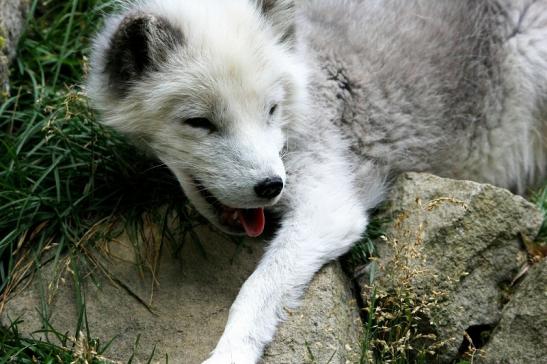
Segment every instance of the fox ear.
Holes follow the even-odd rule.
[[[287,43],[293,46],[295,39],[295,0],[256,0],[259,8],[267,19],[270,21],[275,31],[279,34],[280,38],[279,38],[282,43]]]
[[[120,96],[124,96],[127,92],[130,85],[141,78],[147,73],[158,69],[161,64],[166,61],[170,52],[177,47],[184,45],[184,37],[182,31],[171,24],[167,19],[143,13],[128,15],[121,21],[111,37],[105,53],[104,71],[108,79],[109,87]]]

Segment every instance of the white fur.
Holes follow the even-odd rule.
[[[297,38],[289,42],[292,21],[291,0],[150,0],[126,5],[121,15],[110,17],[95,43],[87,92],[93,104],[101,112],[103,122],[129,135],[136,143],[151,151],[173,171],[190,200],[212,223],[223,229],[214,211],[193,184],[197,177],[222,204],[239,208],[269,207],[283,214],[281,225],[255,272],[243,286],[232,307],[226,329],[207,363],[257,363],[265,346],[271,341],[286,306],[293,306],[316,271],[325,263],[345,253],[360,237],[367,225],[367,212],[382,200],[390,176],[405,170],[429,171],[452,177],[489,182],[521,192],[532,183],[544,180],[547,167],[546,131],[547,93],[547,1],[543,0],[473,2],[437,1],[314,0],[298,3]],[[130,83],[123,98],[112,91],[112,82],[106,71],[111,40],[126,19],[139,14],[149,14],[156,25],[161,17],[184,34],[184,43],[170,50],[165,60],[152,53],[158,69]],[[276,174],[286,182],[282,196],[271,201],[262,201],[254,195],[253,186],[263,178]],[[208,116],[220,130],[213,134],[184,124],[185,119]],[[487,53],[485,62],[474,52],[476,48]],[[280,105],[272,117],[268,111],[274,103]],[[261,14],[263,2],[275,7]],[[160,44],[162,39],[152,39],[151,44]]]
[[[274,174],[285,180],[285,172],[280,153],[285,141],[282,129],[305,101],[306,70],[298,59],[284,47],[275,42],[276,36],[254,8],[245,0],[222,2],[207,0],[199,2],[168,0],[151,0],[129,8],[128,13],[143,12],[162,16],[181,28],[188,44],[182,52],[173,53],[165,66],[166,72],[155,74],[145,81],[125,100],[120,100],[105,91],[106,77],[103,73],[93,72],[88,83],[89,96],[96,108],[103,113],[103,122],[131,135],[146,135],[146,139],[139,139],[138,143],[145,143],[176,175],[186,193],[200,212],[222,229],[208,205],[199,194],[187,171],[192,169],[192,177],[207,181],[207,187],[224,205],[246,208],[271,205],[278,200],[264,202],[255,196],[253,188],[258,182]],[[104,32],[97,38],[92,62],[95,70],[103,68],[109,40],[119,25],[122,17],[113,17],[108,23]],[[180,119],[214,115],[224,132],[223,137],[209,136],[206,132],[181,125]],[[272,118],[268,116],[269,106],[279,104],[278,110]]]
[[[305,175],[292,192],[298,197],[296,204],[286,218],[257,268],[245,283],[231,309],[226,329],[210,359],[205,363],[254,363],[259,359],[264,346],[272,340],[277,324],[283,317],[284,307],[294,307],[303,290],[314,274],[323,264],[345,253],[360,237],[367,223],[364,207],[356,196],[354,188],[347,183],[352,179],[343,177],[348,175],[349,171],[343,160],[334,157],[322,165],[311,165],[302,171]]]

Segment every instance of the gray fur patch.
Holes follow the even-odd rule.
[[[176,28],[164,18],[148,14],[137,13],[126,17],[121,23],[111,40],[109,48],[106,54],[106,61],[104,71],[108,76],[110,89],[120,96],[125,96],[132,83],[141,79],[146,73],[158,70],[158,66],[166,61],[169,52],[184,44],[184,36],[181,30]]]
[[[280,35],[280,42],[293,46],[296,38],[295,11],[295,4],[294,0],[257,0],[257,4],[262,13],[273,23],[274,28]]]

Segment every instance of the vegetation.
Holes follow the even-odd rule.
[[[541,228],[537,238],[537,242],[541,245],[547,245],[547,183],[544,187],[537,192],[533,194],[531,199],[540,209],[544,214],[544,221]]]
[[[367,231],[367,236],[353,251],[361,252],[357,257],[366,257],[368,282],[362,286],[364,321],[364,333],[361,344],[362,349],[361,364],[370,363],[421,363],[434,362],[437,352],[446,344],[437,338],[434,332],[428,332],[428,328],[423,319],[428,316],[439,307],[439,302],[443,300],[445,293],[440,291],[432,295],[424,295],[415,291],[414,284],[415,279],[434,275],[427,268],[417,267],[415,262],[423,259],[418,230],[407,235],[417,237],[416,241],[403,244],[384,236],[382,226],[385,221],[373,220],[371,230]],[[384,241],[393,253],[389,263],[385,265],[377,265],[377,257],[371,236]],[[381,276],[382,284],[377,284],[377,275]]]
[[[34,0],[26,32],[22,37],[11,75],[11,95],[0,109],[0,259],[0,290],[4,298],[30,269],[29,264],[39,264],[43,251],[53,252],[53,259],[59,259],[61,253],[82,248],[84,240],[89,241],[97,237],[97,223],[114,225],[122,219],[134,221],[148,208],[172,203],[185,216],[191,213],[186,207],[184,198],[173,176],[160,164],[136,153],[135,149],[113,131],[98,124],[88,106],[79,84],[83,79],[90,36],[95,33],[100,14],[113,6],[106,0],[74,0],[63,2],[48,0]]]
[[[119,233],[121,224],[138,232],[145,211],[164,205],[162,219],[176,209],[182,230],[187,231],[200,221],[188,205],[175,179],[163,165],[140,154],[121,136],[97,123],[80,85],[84,79],[91,38],[100,24],[101,15],[114,7],[112,0],[32,0],[26,30],[21,38],[10,76],[11,91],[0,107],[0,227],[0,312],[6,299],[26,277],[47,261],[68,267],[78,273],[77,265],[86,263],[86,250],[89,243]],[[73,357],[66,349],[71,345],[74,350],[92,343],[85,340],[86,335],[71,339],[55,334],[61,346],[20,338],[15,325],[0,331],[0,364],[12,359],[18,362],[71,362]],[[54,332],[47,322],[47,307],[43,307],[44,331]],[[81,320],[76,332],[85,331],[85,320]],[[85,312],[83,302],[79,302],[81,313]],[[89,352],[99,354],[93,345]],[[80,277],[76,274],[72,276],[77,282]]]
[[[362,348],[361,364],[370,363],[421,363],[436,362],[437,355],[448,342],[439,339],[424,318],[429,317],[441,307],[440,303],[444,300],[446,293],[439,288],[428,295],[421,294],[416,292],[414,280],[428,280],[435,281],[433,274],[427,267],[415,263],[424,259],[420,247],[420,230],[423,226],[416,227],[416,231],[406,232],[409,239],[404,245],[386,235],[383,226],[387,221],[376,218],[371,223],[363,240],[352,249],[349,261],[352,271],[366,274],[368,281],[362,288],[363,302],[364,333],[361,344]],[[545,218],[537,237],[529,242],[526,237],[522,237],[522,241],[528,253],[529,262],[525,263],[511,284],[519,280],[531,266],[547,256],[547,184],[544,187],[530,194],[530,200],[543,211]],[[381,238],[391,251],[389,264],[376,264],[377,257],[374,242]],[[475,348],[470,334],[465,333],[468,346],[461,354],[462,358],[457,364],[467,363],[480,355],[480,349]],[[400,226],[400,219],[407,218],[403,215],[395,218],[394,226]],[[446,282],[455,281],[448,276],[444,278]],[[379,275],[381,283],[377,284]],[[416,237],[416,241],[412,241],[412,237]]]
[[[59,342],[58,346],[48,341],[24,338],[20,335],[17,329],[17,323],[13,323],[9,328],[0,328],[0,363],[18,363],[22,364],[31,363],[85,363],[90,364],[109,363],[113,362],[101,355],[108,347],[109,343],[100,348],[100,344],[97,340],[86,341],[86,336],[81,335],[77,338],[69,337],[53,330],[45,330],[37,334],[43,334],[46,332],[55,336]]]

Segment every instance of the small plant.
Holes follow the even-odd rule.
[[[543,188],[532,194],[532,198],[531,199],[538,207],[544,214],[544,220],[541,228],[537,238],[537,243],[547,246],[547,183]]]
[[[424,226],[421,224],[411,231],[403,231],[403,222],[409,217],[401,213],[392,223],[401,241],[393,237],[383,234],[378,238],[391,250],[389,261],[381,261],[374,256],[374,251],[369,251],[368,282],[363,288],[362,296],[365,302],[365,333],[363,338],[361,363],[425,363],[434,362],[439,352],[448,342],[440,339],[435,333],[434,324],[429,321],[438,311],[447,293],[441,289],[435,289],[427,292],[419,290],[417,282],[433,278],[434,273],[428,267],[425,257],[422,252]],[[424,206],[418,201],[419,208],[426,213],[445,203],[457,204],[463,208],[467,208],[462,202],[451,199],[437,199]],[[448,276],[445,281],[451,281]]]
[[[435,292],[431,295],[425,295],[416,291],[413,283],[415,279],[431,273],[426,270],[418,269],[410,263],[405,246],[396,241],[384,237],[386,243],[391,245],[395,253],[388,269],[384,266],[377,269],[382,276],[382,285],[372,284],[367,287],[368,293],[368,305],[365,309],[368,317],[367,328],[367,345],[362,362],[400,363],[417,362],[426,362],[436,355],[437,351],[446,344],[440,341],[424,319],[431,316],[445,295],[441,292]]]
[[[54,344],[50,342],[32,338],[24,338],[20,335],[17,326],[21,321],[16,321],[7,328],[0,327],[0,363],[57,363],[62,364],[66,363],[75,364],[107,364],[115,362],[101,355],[107,349],[108,344],[102,346],[98,340],[90,339],[81,331],[77,337],[71,337],[52,330],[46,330],[34,333],[33,335],[43,336],[46,332],[52,336],[56,337],[58,344]]]

